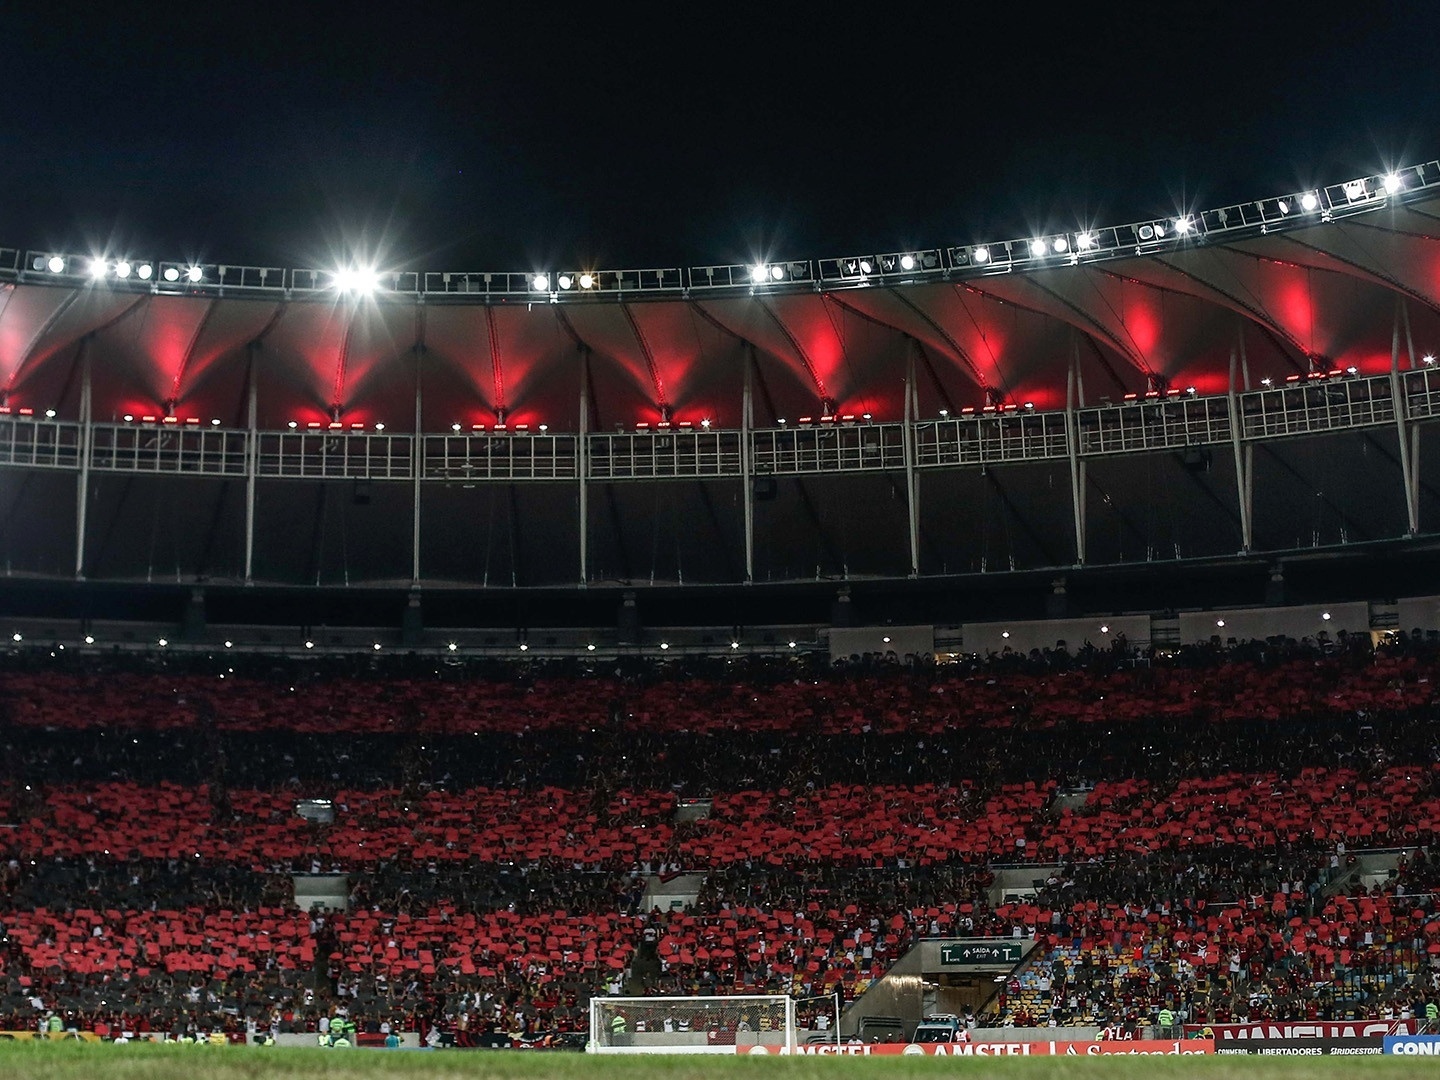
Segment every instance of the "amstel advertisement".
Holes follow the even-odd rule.
[[[891,1056],[912,1055],[978,1057],[1006,1056],[1206,1055],[1215,1053],[1213,1040],[1191,1039],[1187,1040],[1124,1040],[1079,1042],[1069,1041],[1033,1041],[1021,1042],[979,1041],[967,1043],[871,1044],[811,1044],[798,1046],[793,1051],[786,1047],[761,1045],[737,1048],[737,1053],[757,1055],[858,1056]]]

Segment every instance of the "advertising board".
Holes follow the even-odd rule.
[[[1161,1055],[1168,1056],[1208,1055],[1215,1052],[1214,1041],[1201,1039],[1181,1040],[1122,1040],[1079,1042],[1050,1040],[1017,1042],[977,1041],[968,1043],[886,1044],[818,1044],[797,1046],[792,1052],[788,1047],[763,1045],[737,1048],[737,1053],[755,1055],[847,1056],[916,1056],[957,1057]]]
[[[1431,1056],[1440,1057],[1440,1035],[1403,1035],[1401,1036],[1386,1036],[1383,1040],[1383,1054],[1388,1055],[1415,1056]]]

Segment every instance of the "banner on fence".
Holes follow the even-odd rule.
[[[1012,1056],[1205,1055],[1215,1053],[1214,1041],[1206,1039],[1180,1040],[1121,1040],[1078,1042],[1068,1041],[1031,1041],[1023,1042],[977,1041],[968,1043],[874,1044],[823,1044],[801,1045],[792,1050],[783,1046],[760,1045],[749,1047],[737,1047],[737,1053],[760,1055],[849,1056],[893,1056],[904,1055],[986,1057]]]
[[[1414,1020],[1358,1020],[1335,1022],[1313,1021],[1286,1021],[1193,1025],[1184,1025],[1185,1034],[1214,1039],[1219,1045],[1229,1041],[1251,1039],[1265,1039],[1278,1040],[1323,1038],[1334,1039],[1367,1038],[1412,1034],[1415,1030]]]

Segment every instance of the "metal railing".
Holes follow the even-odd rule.
[[[343,430],[255,431],[254,473],[259,477],[286,479],[413,480],[418,464],[422,481],[572,481],[582,477],[580,448],[584,439],[585,478],[606,481],[742,477],[745,433],[735,429],[677,427],[608,434],[477,432],[442,434]],[[1175,452],[1232,442],[1230,403],[1227,395],[1159,397],[1067,411],[1009,410],[911,422],[915,470],[930,470],[1057,461],[1068,457],[1073,430],[1076,458]],[[1242,444],[1329,433],[1394,428],[1396,395],[1389,374],[1304,380],[1235,395]],[[88,466],[102,471],[232,477],[248,475],[252,433],[242,429],[165,423],[92,423],[88,429]],[[752,475],[773,476],[902,471],[906,468],[905,422],[836,422],[755,429],[749,433]],[[75,470],[81,466],[86,426],[77,420],[0,413],[0,466]],[[1440,370],[1428,366],[1397,373],[1398,394],[1409,423],[1440,420]]]

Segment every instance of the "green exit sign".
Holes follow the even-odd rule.
[[[1022,960],[1024,953],[1024,943],[1017,941],[997,941],[993,942],[963,942],[940,945],[940,962],[945,965],[982,965],[1015,964]]]

